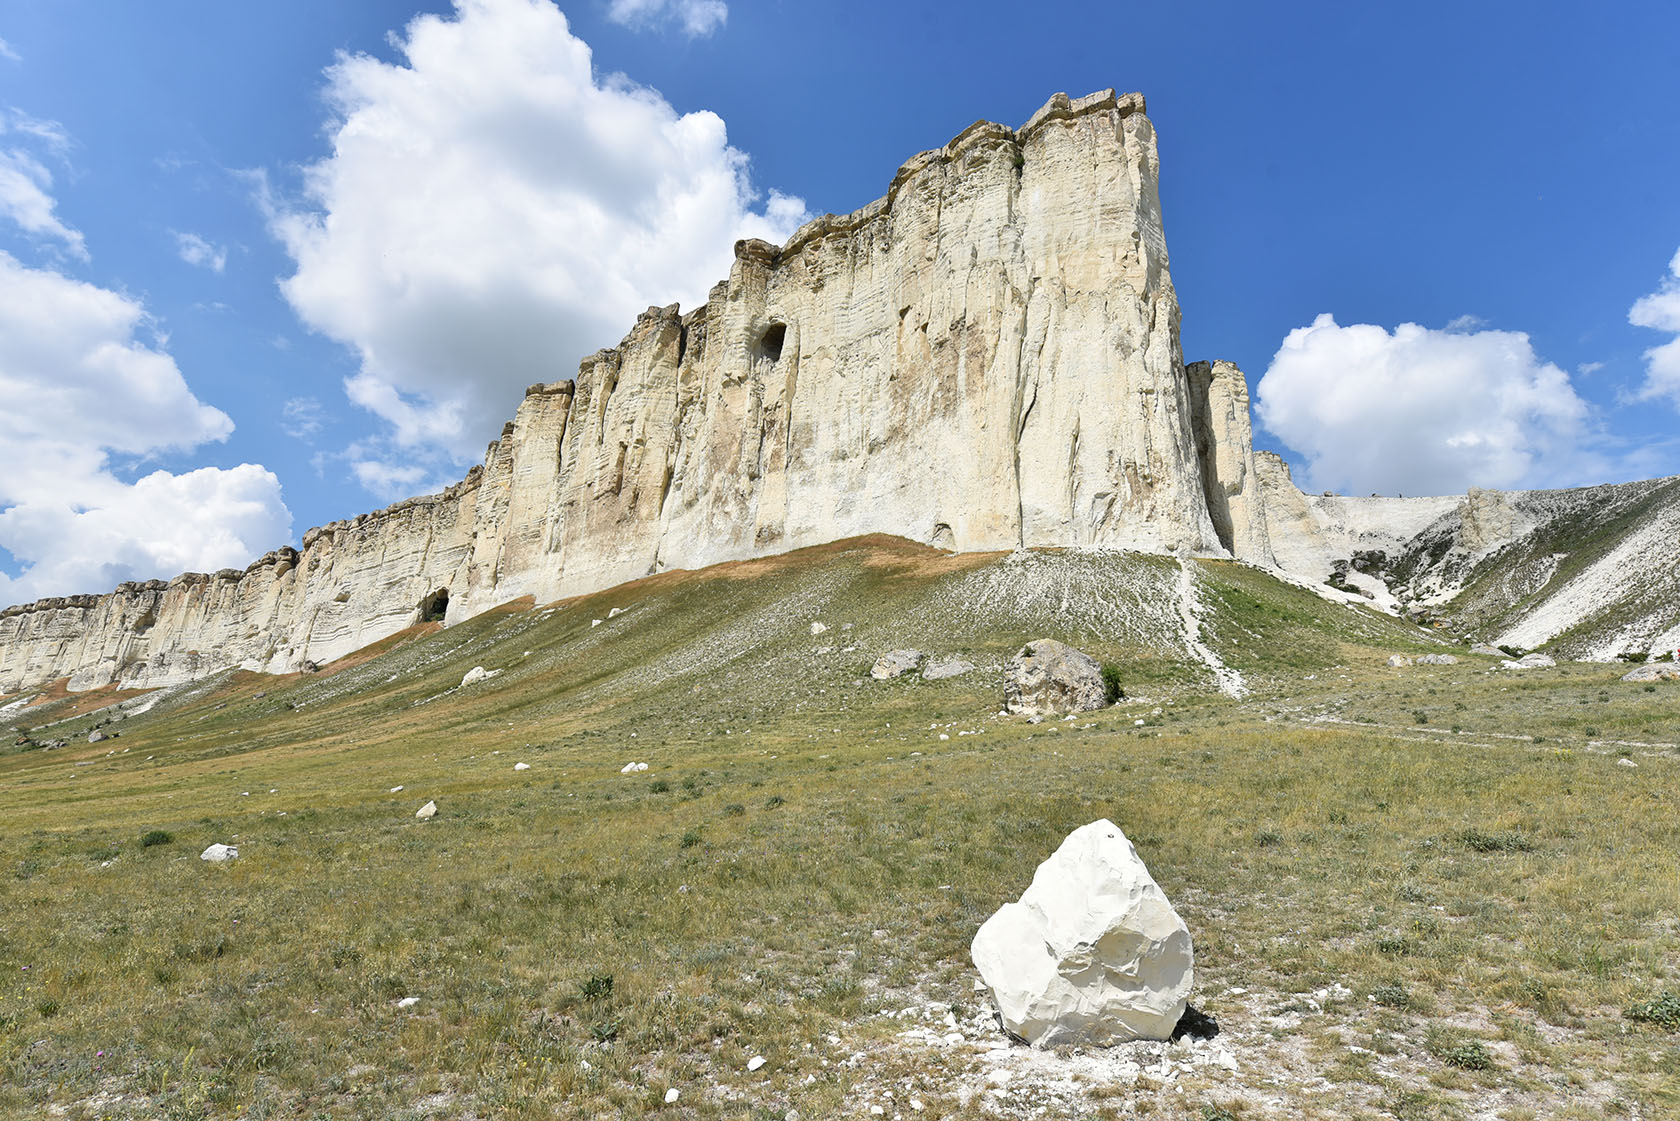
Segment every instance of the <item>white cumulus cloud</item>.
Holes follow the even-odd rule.
[[[213,243],[199,235],[189,232],[174,231],[177,245],[177,252],[181,260],[193,266],[206,268],[220,274],[225,268],[227,257],[227,251],[225,247]]]
[[[608,10],[609,19],[624,26],[639,29],[668,24],[678,26],[689,37],[702,37],[712,34],[727,22],[728,10],[725,0],[611,0]]]
[[[1641,298],[1630,308],[1629,319],[1632,324],[1674,334],[1674,338],[1644,352],[1647,365],[1645,379],[1637,394],[1639,400],[1665,398],[1680,409],[1680,250],[1669,263],[1669,273],[1656,291]]]
[[[62,158],[68,149],[69,137],[56,122],[40,120],[14,109],[0,107],[0,137],[4,137],[6,146],[0,149],[0,215],[33,237],[58,243],[73,257],[85,260],[87,256],[83,234],[63,222],[56,213],[56,203],[51,194],[53,176],[39,156],[46,154]]]
[[[1493,487],[1564,485],[1584,481],[1583,475],[1601,467],[1584,449],[1590,412],[1562,369],[1538,357],[1525,333],[1495,330],[1431,329],[1407,322],[1390,331],[1372,324],[1339,325],[1326,313],[1309,326],[1290,331],[1257,387],[1257,411],[1265,427],[1306,458],[1303,486],[1354,493],[1453,494],[1475,485]]]
[[[0,602],[18,602],[50,595],[104,591],[122,580],[174,575],[181,571],[240,566],[290,535],[290,518],[274,475],[258,465],[200,469],[176,475],[160,469],[127,484],[112,469],[112,455],[137,459],[226,439],[234,426],[227,414],[196,399],[170,355],[140,337],[147,325],[143,307],[126,296],[47,270],[31,268],[0,252],[0,439],[0,544],[23,568],[15,577],[0,573]]]
[[[762,206],[750,183],[746,156],[728,145],[724,122],[710,111],[680,114],[656,92],[620,76],[597,76],[589,49],[550,0],[458,0],[453,18],[419,16],[394,40],[400,63],[344,55],[326,72],[331,154],[307,168],[301,203],[272,203],[272,226],[297,266],[282,288],[300,317],[311,327],[355,349],[361,365],[345,385],[351,400],[391,423],[389,438],[408,461],[431,454],[458,463],[475,460],[515,407],[524,385],[571,376],[583,354],[617,342],[649,304],[697,303],[728,271],[736,238],[783,239],[807,217],[802,201],[772,193]],[[367,481],[390,486],[403,474],[369,471]]]

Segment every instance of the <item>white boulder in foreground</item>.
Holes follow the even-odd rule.
[[[219,843],[208,846],[201,854],[201,860],[214,863],[223,863],[237,858],[239,854],[237,847]]]
[[[429,801],[416,812],[416,818],[423,821],[432,819],[438,812],[438,808],[435,801]]]
[[[1039,1047],[1067,1044],[1108,1045],[1143,1039],[1168,1040],[1184,1012],[1193,981],[1193,952],[1189,931],[1118,826],[1104,818],[1075,830],[1039,869],[1019,902],[1005,904],[980,929],[972,942],[971,954],[1009,1032]]]

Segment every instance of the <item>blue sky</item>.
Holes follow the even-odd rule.
[[[511,0],[431,4],[294,0],[278,5],[7,0],[0,16],[0,600],[9,602],[244,562],[308,528],[458,479],[511,414],[524,383],[570,376],[580,355],[617,340],[643,305],[698,299],[725,271],[736,235],[782,236],[808,214],[849,211],[879,196],[899,163],[982,117],[1018,125],[1054,91],[1143,90],[1160,136],[1165,216],[1187,359],[1225,357],[1244,367],[1257,398],[1260,445],[1284,452],[1305,487],[1388,493],[1577,484],[1680,472],[1680,18],[1670,4],[1253,5],[1062,5],[1052,15],[1004,4],[761,3],[733,0]]]

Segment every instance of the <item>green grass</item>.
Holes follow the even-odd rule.
[[[1245,1054],[1295,1056],[1299,1084],[1335,1070],[1337,1093],[1293,1100],[1292,1116],[1453,1115],[1497,1086],[1552,1117],[1586,1084],[1655,1116],[1680,1108],[1680,1076],[1658,1026],[1624,1030],[1680,966],[1674,753],[1640,747],[1635,770],[1587,743],[1578,709],[1605,735],[1657,743],[1676,694],[1617,687],[1612,667],[1568,667],[1520,681],[1477,662],[1395,671],[1382,665],[1402,629],[1362,611],[1340,632],[1337,607],[1233,565],[1202,567],[1211,641],[1258,686],[1241,704],[1212,693],[1207,673],[1154,641],[1146,621],[1095,640],[1093,622],[1058,631],[1033,598],[977,616],[962,606],[992,564],[876,545],[698,575],[674,575],[546,611],[497,612],[303,678],[230,675],[115,725],[118,740],[0,757],[0,1116],[37,1116],[52,1103],[98,1117],[95,1095],[122,1095],[134,1117],[370,1117],[853,1116],[866,1087],[912,1083],[934,1117],[987,1116],[937,1076],[952,1059],[901,1054],[878,1014],[923,1000],[974,1005],[968,945],[980,921],[1019,892],[1069,830],[1102,816],[1121,824],[1190,925],[1197,946],[1197,997]],[[1043,634],[1075,640],[1120,670],[1128,699],[1071,724],[996,718],[1001,658]],[[1099,1099],[1111,1117],[1240,1105],[1280,1091],[1257,1073]],[[961,652],[982,668],[949,682],[870,682],[864,669],[883,648]],[[1081,561],[1073,579],[1171,581],[1172,566]],[[1297,995],[1339,984],[1359,995],[1312,1010]],[[1357,1038],[1404,1078],[1343,1060]],[[239,845],[240,859],[219,868],[197,858],[213,841]],[[491,683],[450,692],[474,664],[505,671]],[[67,738],[107,712],[31,733]],[[29,709],[25,727],[64,711]],[[594,629],[611,605],[631,610]]]

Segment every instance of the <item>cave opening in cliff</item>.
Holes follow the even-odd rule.
[[[449,592],[447,588],[440,588],[423,599],[420,605],[420,622],[444,622],[449,601]]]
[[[755,358],[774,363],[780,360],[786,336],[786,325],[782,323],[772,323],[760,337],[755,349]]]

